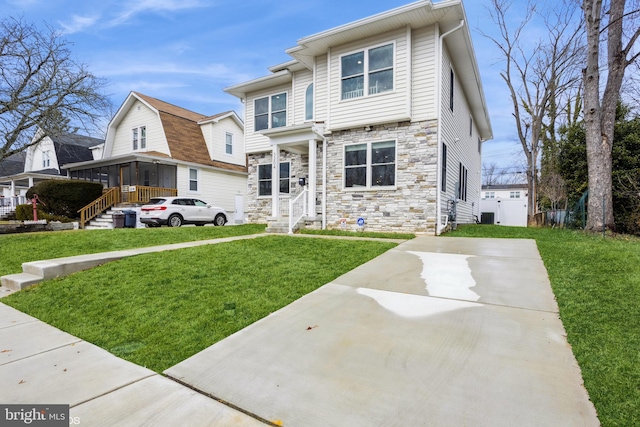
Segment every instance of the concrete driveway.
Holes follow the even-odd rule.
[[[568,344],[548,278],[534,241],[516,240],[418,237],[355,269],[288,306],[167,370],[164,374],[257,419],[283,426],[404,426],[599,426],[595,410],[582,384],[581,373]]]

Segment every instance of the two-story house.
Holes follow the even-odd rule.
[[[437,3],[423,0],[300,39],[294,47],[286,50],[293,60],[271,67],[269,75],[224,89],[245,103],[245,146],[248,156],[248,216],[250,222],[278,221],[287,216],[292,223],[301,218],[310,225],[314,219],[324,228],[356,229],[359,225],[369,230],[440,234],[446,225],[449,211],[457,212],[457,223],[471,222],[477,213],[480,196],[481,144],[492,137],[492,130],[464,9],[461,0],[450,0]]]
[[[68,165],[71,178],[99,182],[105,187],[105,198],[110,196],[110,202],[96,201],[96,209],[88,208],[87,221],[101,210],[118,202],[146,202],[151,197],[162,195],[192,196],[229,211],[232,222],[241,222],[246,208],[247,172],[243,138],[244,124],[234,111],[229,111],[211,116],[200,114],[136,92],[131,92],[108,125],[106,140],[96,160]]]

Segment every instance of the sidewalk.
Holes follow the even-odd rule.
[[[548,279],[534,241],[518,240],[419,237],[402,244],[237,333],[165,371],[168,378],[118,358],[101,349],[0,303],[0,378],[4,379],[0,397],[2,403],[70,403],[72,417],[80,417],[81,425],[224,426],[282,425],[287,426],[513,426],[599,426],[595,411],[582,384],[580,372],[566,339]]]

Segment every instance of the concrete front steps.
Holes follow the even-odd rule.
[[[267,217],[267,226],[265,231],[268,233],[281,234],[288,234],[289,230],[289,217]],[[293,233],[299,230],[307,228],[312,229],[320,229],[322,225],[321,219],[310,217],[305,217],[303,220],[298,222],[293,228]]]
[[[110,209],[99,215],[90,221],[88,225],[85,226],[85,229],[89,230],[108,229],[114,229],[113,214],[123,209],[113,208],[115,209]]]
[[[133,209],[142,205],[143,204],[127,203],[122,203],[109,209],[96,217],[89,222],[84,228],[87,230],[94,230],[113,229],[114,227],[113,215],[117,213],[122,213],[123,210],[128,210]]]

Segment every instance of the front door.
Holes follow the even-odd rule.
[[[235,197],[235,203],[234,222],[237,224],[241,224],[243,223],[244,215],[244,196],[240,194],[236,194]]]

